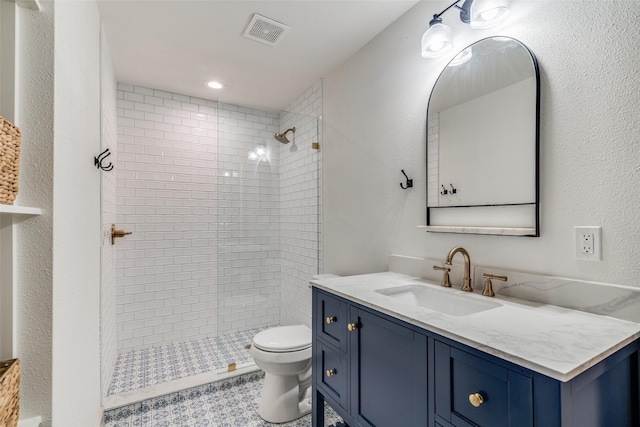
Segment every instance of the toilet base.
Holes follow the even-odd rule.
[[[289,376],[273,375],[266,373],[262,391],[262,395],[258,412],[259,416],[264,420],[271,423],[282,423],[294,420],[310,413],[311,411],[311,400],[308,393],[309,388],[304,380],[301,387],[300,379],[298,375]]]

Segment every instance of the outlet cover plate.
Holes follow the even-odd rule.
[[[575,254],[575,258],[581,260],[602,261],[601,246],[601,226],[574,226]],[[587,246],[591,245],[591,251],[585,251],[585,242]]]

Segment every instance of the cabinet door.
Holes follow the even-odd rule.
[[[389,427],[423,427],[427,425],[427,351],[426,337],[398,324],[363,310],[352,308],[350,321],[357,324],[357,328],[350,333],[351,389],[351,413],[362,426]]]
[[[437,341],[435,347],[435,413],[457,427],[527,427],[533,425],[533,394],[531,378]]]

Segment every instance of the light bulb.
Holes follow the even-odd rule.
[[[223,87],[222,83],[215,81],[210,81],[205,84],[210,88],[215,89],[222,89]]]
[[[452,32],[450,27],[439,22],[433,23],[433,20],[428,30],[423,34],[421,42],[422,46],[422,56],[425,58],[433,58],[441,56],[453,47],[453,43]]]
[[[474,0],[470,9],[470,27],[477,29],[484,29],[496,26],[505,21],[510,12],[509,0]]]

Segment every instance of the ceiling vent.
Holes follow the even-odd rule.
[[[254,14],[243,35],[247,38],[273,46],[275,46],[284,35],[289,31],[290,27],[278,22],[260,15],[258,14]]]

